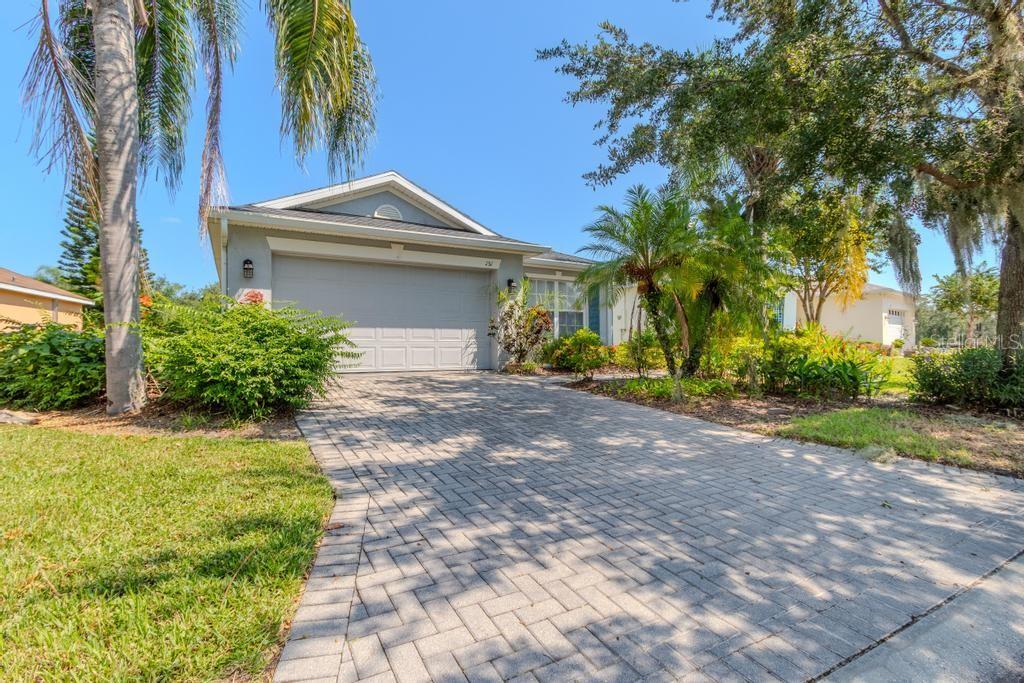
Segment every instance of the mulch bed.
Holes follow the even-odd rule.
[[[72,410],[31,413],[39,426],[49,427],[94,434],[167,435],[180,435],[251,439],[296,440],[302,438],[292,416],[287,414],[275,416],[263,422],[239,424],[224,415],[201,415],[167,403],[155,402],[149,404],[137,414],[111,417],[107,415],[102,405],[89,406]]]
[[[729,398],[707,397],[690,397],[682,403],[661,399],[653,399],[627,394],[612,394],[608,388],[615,380],[585,380],[567,383],[568,387],[672,412],[696,417],[720,424],[767,435],[774,435],[778,428],[789,423],[794,418],[849,407],[851,403],[837,402],[823,402],[814,400],[782,397],[756,398],[747,397]]]

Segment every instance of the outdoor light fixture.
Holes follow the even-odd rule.
[[[507,280],[507,288],[509,292],[514,292],[518,286],[516,282],[512,277]]]
[[[247,279],[253,278],[254,274],[254,267],[252,259],[245,259],[242,265],[243,277]]]

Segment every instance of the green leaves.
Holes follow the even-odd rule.
[[[16,331],[0,334],[0,404],[35,410],[67,409],[98,400],[104,390],[104,339],[91,332],[77,332],[53,323],[42,325],[24,325]]]
[[[326,382],[334,375],[338,361],[357,357],[344,331],[350,325],[339,319],[290,308],[272,310],[260,304],[238,304],[225,301],[207,302],[196,308],[178,305],[159,299],[142,324],[148,366],[169,399],[225,412],[238,419],[262,419],[281,408],[302,408],[314,397],[323,393]]]
[[[275,59],[279,85],[282,95],[282,134],[292,137],[300,161],[320,143],[325,143],[330,169],[334,172],[346,172],[359,161],[372,134],[376,99],[374,75],[369,55],[358,34],[349,0],[264,0],[270,26],[275,35]]]

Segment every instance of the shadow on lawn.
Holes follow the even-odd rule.
[[[567,634],[578,648],[595,637],[618,656],[627,677],[665,670],[678,675],[697,667],[714,677],[766,677],[766,669],[783,678],[805,678],[820,674],[921,613],[1024,548],[1021,483],[978,474],[950,473],[917,462],[881,467],[833,449],[747,434],[694,419],[532,382],[490,375],[344,377],[331,395],[307,413],[330,438],[372,496],[360,577],[415,558],[434,583],[415,589],[421,601],[443,596],[456,603],[469,591],[523,592],[535,603],[556,597],[560,612],[587,604],[595,610]],[[360,591],[352,619],[388,610],[370,591]],[[511,646],[543,659],[558,656],[526,633]]]

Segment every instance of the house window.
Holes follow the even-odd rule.
[[[575,283],[559,282],[560,293],[558,315],[558,336],[569,336],[584,327],[583,297]]]
[[[773,320],[780,326],[784,325],[785,299],[780,299],[774,305],[771,312]]]
[[[539,305],[552,313],[553,333],[556,337],[568,336],[585,326],[584,299],[575,283],[562,281],[535,279],[530,278],[529,283],[529,293],[528,302],[530,306]]]

